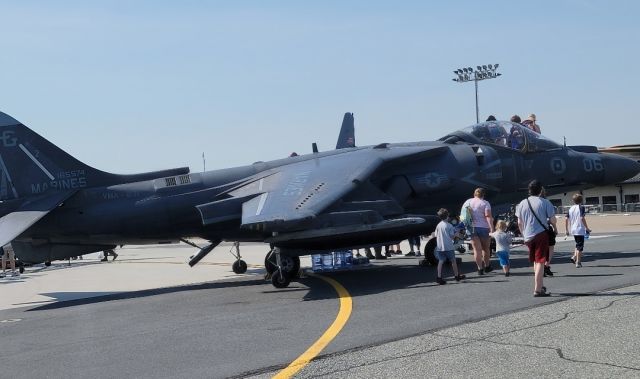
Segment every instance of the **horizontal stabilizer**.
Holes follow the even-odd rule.
[[[57,193],[31,201],[26,202],[16,210],[0,218],[0,246],[4,246],[13,240],[46,215],[52,210],[76,192],[74,191]]]

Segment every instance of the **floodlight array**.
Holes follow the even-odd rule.
[[[502,74],[495,72],[500,64],[494,64],[496,65],[488,64],[490,65],[476,66],[476,70],[470,67],[463,68],[455,70],[454,73],[458,77],[451,80],[458,82],[478,81],[482,80],[496,78]]]

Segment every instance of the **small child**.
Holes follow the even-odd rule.
[[[496,242],[496,253],[498,257],[504,273],[506,278],[510,276],[510,259],[509,261],[510,246],[513,238],[511,234],[507,233],[507,223],[503,220],[499,220],[496,225],[496,231],[489,235],[494,238]]]
[[[465,279],[465,275],[460,275],[458,269],[455,257],[453,242],[456,232],[454,227],[449,222],[449,211],[441,207],[437,214],[441,221],[437,226],[435,231],[437,244],[435,252],[438,262],[436,282],[440,285],[446,284],[446,281],[442,277],[442,267],[447,259],[451,262],[456,282]]]

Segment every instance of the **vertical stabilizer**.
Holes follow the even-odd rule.
[[[112,179],[112,175],[92,168],[74,158],[7,114],[0,112],[0,201],[49,193],[68,191],[83,188],[88,186],[101,184]]]
[[[355,135],[354,118],[353,113],[345,113],[339,136],[336,145],[336,149],[340,149],[344,148],[355,147]]]

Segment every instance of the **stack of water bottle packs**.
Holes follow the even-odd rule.
[[[368,258],[361,257],[359,258],[354,258],[351,250],[346,251],[340,251],[324,254],[316,254],[312,255],[312,269],[314,272],[325,271],[332,271],[350,269],[356,266],[369,263]]]

